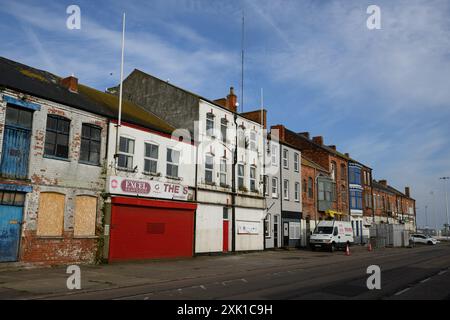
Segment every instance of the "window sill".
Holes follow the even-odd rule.
[[[42,157],[48,159],[52,160],[56,160],[68,162],[72,162],[71,161],[69,158],[65,158],[59,157],[49,155],[45,155]]]
[[[178,181],[182,181],[182,178],[178,177],[176,177],[166,176],[167,179]]]
[[[99,239],[99,237],[97,236],[75,236],[72,238],[80,240],[83,239],[89,240],[92,239],[92,240]]]
[[[62,240],[65,238],[62,236],[37,236],[37,239],[42,240]]]
[[[126,168],[118,167],[116,167],[116,170],[124,172],[133,173],[135,173],[135,170]]]
[[[155,173],[147,172],[143,171],[142,174],[147,176],[156,177],[161,177],[161,173]]]
[[[96,167],[100,167],[102,166],[98,163],[93,163],[82,161],[78,161],[79,165],[80,164]]]

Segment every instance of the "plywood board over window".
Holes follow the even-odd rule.
[[[65,204],[65,195],[57,193],[41,193],[40,196],[38,217],[37,232],[37,236],[42,236],[57,237],[62,236],[63,232]]]
[[[75,211],[74,236],[78,237],[82,237],[95,236],[96,219],[97,207],[97,198],[92,196],[77,196],[76,198]]]

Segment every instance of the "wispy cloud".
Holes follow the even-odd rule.
[[[450,18],[450,2],[446,0],[378,0],[382,15],[382,30],[369,31],[366,27],[366,7],[374,2],[367,0],[300,1],[244,0],[227,1],[217,0],[179,0],[123,2],[118,0],[78,1],[82,9],[82,31],[68,31],[65,26],[65,4],[55,1],[46,1],[44,7],[40,1],[26,0],[21,2],[5,0],[0,7],[0,30],[6,39],[0,49],[1,55],[62,75],[75,73],[81,81],[101,89],[117,84],[120,59],[121,13],[127,11],[126,72],[138,68],[208,97],[217,98],[224,95],[229,85],[238,85],[240,76],[240,21],[243,7],[246,14],[246,108],[258,105],[260,88],[264,87],[266,106],[269,110],[269,119],[283,123],[295,131],[309,130],[314,135],[324,135],[326,141],[371,166],[375,171],[375,177],[388,179],[395,187],[411,186],[420,208],[430,201],[429,190],[442,190],[437,177],[450,174],[450,111],[448,107],[450,99]],[[436,202],[440,203],[440,219],[442,223],[442,192],[436,192]]]

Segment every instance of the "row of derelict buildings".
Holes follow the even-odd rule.
[[[324,143],[323,137],[310,137],[309,133],[291,130],[282,125],[267,127],[267,110],[262,108],[249,112],[237,112],[237,98],[232,87],[224,99],[210,100],[135,69],[123,82],[123,103],[120,121],[118,115],[119,111],[118,86],[104,92],[82,85],[73,75],[64,78],[0,57],[0,262],[20,262],[54,264],[190,257],[194,255],[252,251],[275,248],[307,246],[309,234],[320,220],[338,219],[352,221],[356,242],[367,242],[369,226],[380,223],[403,224],[410,230],[415,230],[415,202],[408,187],[404,192],[392,188],[385,180],[375,181],[370,167]]]

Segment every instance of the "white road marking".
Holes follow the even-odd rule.
[[[428,279],[425,279],[421,281],[420,282],[420,283],[424,283],[432,279],[430,278],[426,278]]]
[[[406,292],[410,290],[412,288],[407,288],[403,290],[396,293],[395,296],[397,296],[401,295]]]
[[[439,272],[438,275],[442,275],[447,273],[449,271],[447,270],[443,270]]]

